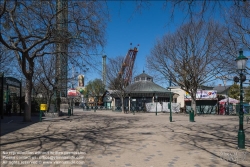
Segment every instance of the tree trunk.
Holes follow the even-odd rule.
[[[56,111],[59,117],[60,115],[60,105],[61,101],[59,91],[58,92],[57,87],[55,91],[54,90],[55,98],[55,104],[54,102],[55,106],[55,113]],[[70,103],[71,105],[71,100]]]
[[[194,112],[195,117],[197,113],[196,108],[196,99],[193,99],[192,97],[191,102],[191,107]]]
[[[53,94],[52,94],[48,92],[49,95],[47,99],[47,104],[48,106],[47,111],[50,111],[51,99],[52,101]],[[54,112],[56,112],[55,110]]]
[[[121,108],[123,113],[125,113],[124,106],[124,99],[122,95],[121,100],[121,106],[122,104]]]
[[[60,109],[61,99],[58,93],[57,92],[58,96],[56,98],[56,107],[58,116],[60,116]],[[73,103],[72,106],[73,108]]]
[[[30,78],[26,78],[26,84],[25,99],[25,105],[24,118],[24,122],[30,122],[31,120],[31,100],[32,84],[32,79]]]

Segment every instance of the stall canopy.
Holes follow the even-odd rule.
[[[229,99],[226,98],[219,101],[219,103],[227,103],[225,102],[229,101],[229,103],[233,103],[234,104],[239,103],[239,100],[235,99],[229,97]]]

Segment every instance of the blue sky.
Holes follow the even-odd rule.
[[[120,56],[126,56],[131,42],[133,47],[137,46],[139,43],[139,49],[134,65],[136,74],[139,74],[143,72],[143,68],[147,73],[151,73],[146,68],[146,56],[150,54],[150,51],[154,45],[157,38],[161,38],[165,33],[169,32],[173,32],[177,26],[181,24],[181,22],[176,23],[170,20],[169,16],[170,12],[164,9],[163,8],[163,1],[157,1],[151,2],[149,8],[143,8],[141,12],[135,12],[136,6],[135,1],[128,1],[120,3],[120,1],[108,1],[109,13],[111,17],[107,27],[107,43],[103,51],[103,52],[109,58]],[[91,80],[97,77],[101,78],[100,71],[95,77],[91,72],[91,77],[86,76],[86,81]],[[101,65],[101,55],[99,63]],[[101,67],[101,66],[97,68],[101,71]],[[175,18],[179,17],[175,14]]]
[[[139,51],[136,58],[135,65],[135,75],[142,73],[143,69],[149,74],[151,73],[146,68],[146,56],[150,55],[150,51],[154,45],[157,38],[161,38],[165,34],[169,32],[173,32],[184,22],[184,17],[180,11],[176,11],[174,14],[174,20],[171,20],[170,14],[171,14],[170,9],[164,9],[163,6],[164,1],[150,1],[150,5],[148,8],[144,8],[140,11],[135,12],[136,8],[136,4],[135,1],[123,1],[121,4],[121,1],[108,1],[107,3],[109,8],[110,20],[107,27],[106,34],[107,43],[105,47],[101,52],[107,55],[107,58],[110,58],[120,56],[126,56],[131,42],[133,47],[139,45]],[[94,74],[91,70],[85,75],[85,85],[90,80],[97,78],[102,78],[101,74],[102,66],[101,67],[102,60],[101,56],[97,59],[99,66],[93,67],[95,71],[100,71]],[[168,86],[168,81],[164,81],[164,83],[157,82],[165,87]],[[215,83],[216,85],[221,84],[223,85],[223,81],[218,79]],[[232,83],[231,81],[227,81],[227,85]],[[249,54],[245,56],[250,56]]]
[[[146,65],[146,56],[150,54],[150,51],[154,44],[157,38],[161,38],[164,34],[171,30],[173,30],[174,26],[169,27],[166,23],[170,22],[167,15],[169,12],[163,10],[162,7],[163,2],[157,2],[151,3],[150,9],[143,9],[141,13],[135,13],[135,2],[125,2],[120,8],[120,2],[114,2],[109,2],[111,17],[111,21],[108,25],[107,32],[107,45],[105,48],[105,52],[108,57],[125,56],[127,52],[130,47],[130,43],[132,43],[132,46],[137,46],[139,43],[139,51],[136,58],[135,65],[137,73],[141,73]]]

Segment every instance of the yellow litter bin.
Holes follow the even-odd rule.
[[[42,111],[46,111],[47,109],[47,104],[40,104],[40,114],[39,119],[41,123],[42,120]]]

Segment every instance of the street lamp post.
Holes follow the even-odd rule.
[[[158,97],[159,96],[155,95],[156,107],[156,117],[157,115],[157,105],[158,99],[157,101]]]
[[[0,82],[0,105],[1,115],[1,119],[3,119],[3,113],[4,115],[3,110],[3,87],[4,89],[3,85],[4,81],[3,83],[4,79],[4,73],[0,73],[0,79],[1,77]],[[20,97],[21,99],[21,95],[20,93]]]
[[[94,97],[94,112],[96,112],[96,109],[97,97]]]
[[[169,103],[170,115],[169,120],[170,118],[170,122],[172,122],[172,109],[171,104],[172,100],[172,96],[171,92],[172,94],[171,89],[170,87],[170,102]]]
[[[227,99],[226,106],[226,110],[225,115],[229,115],[229,102],[228,89],[226,92]],[[226,83],[227,79],[226,81],[227,78],[226,78],[224,79],[223,80],[223,81],[225,89],[226,89]]]
[[[142,102],[143,100],[143,104],[142,109],[144,113],[145,110],[145,101],[146,99],[143,95]]]
[[[169,81],[170,97],[169,107],[170,111],[170,117],[169,118],[171,123],[172,121],[172,109],[171,105],[172,99],[171,84],[171,77]]]
[[[74,108],[73,110],[74,106],[74,102],[72,97],[71,100],[71,115],[73,115],[73,112]]]
[[[243,83],[246,79],[246,77],[243,73],[246,67],[246,62],[248,58],[247,58],[243,55],[243,51],[239,51],[239,56],[236,60],[237,64],[237,68],[240,72],[240,77],[239,79],[236,75],[234,78],[234,81],[237,82],[241,81],[240,82],[240,105],[239,118],[239,122],[238,139],[238,148],[240,149],[244,149],[245,147],[245,133],[243,127],[243,120],[244,116],[243,107]]]
[[[136,99],[133,99],[131,96],[130,99],[130,104],[133,114],[134,115],[135,115],[135,111]]]
[[[87,91],[86,100],[86,106],[87,110],[90,110],[91,108],[89,104],[90,100],[89,102],[89,93]]]
[[[129,114],[132,109],[132,99],[129,95],[129,104],[128,108],[129,106],[129,112],[128,110]]]

